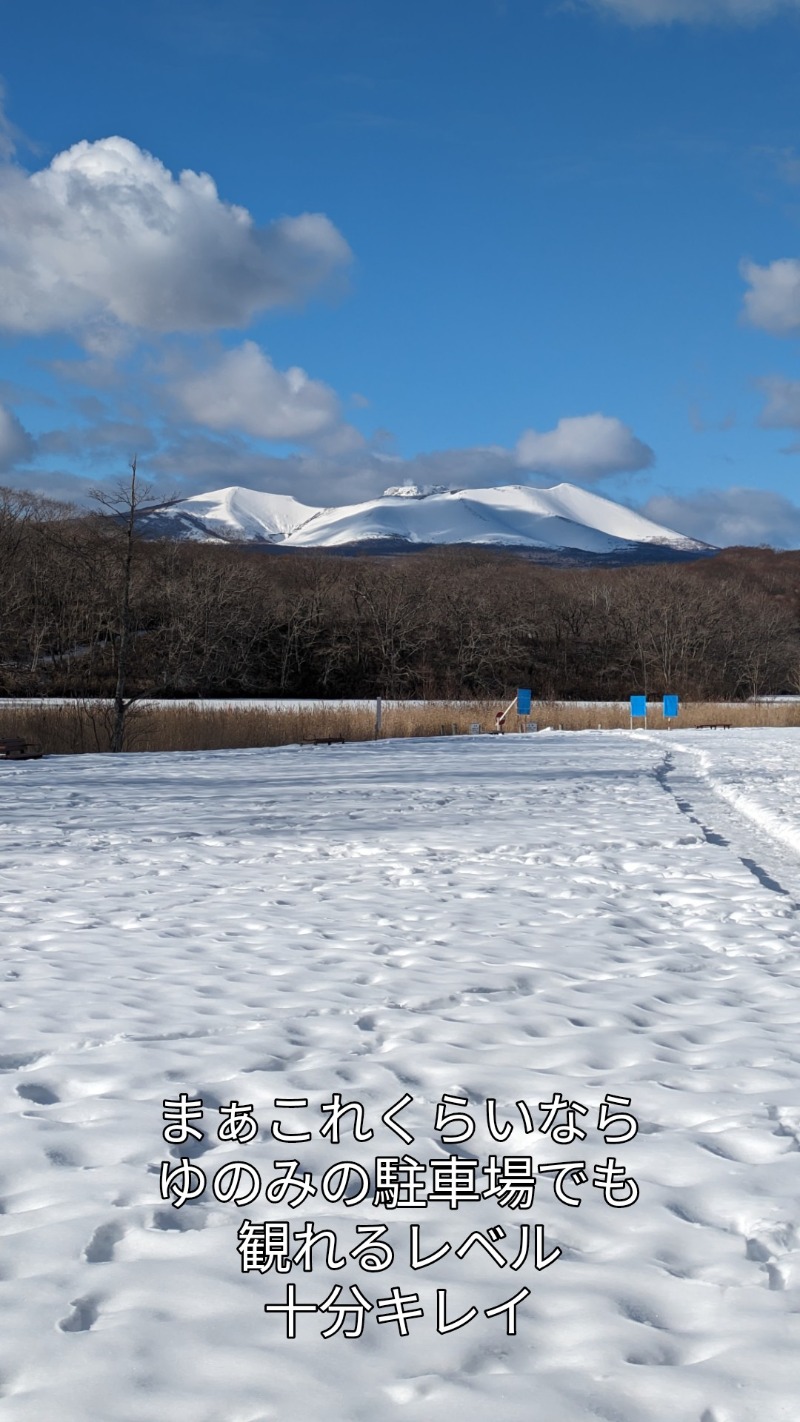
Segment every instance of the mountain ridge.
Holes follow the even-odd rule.
[[[412,485],[387,489],[382,496],[350,505],[324,507],[304,504],[289,495],[232,486],[188,497],[171,506],[151,511],[151,535],[188,540],[260,545],[283,549],[298,548],[350,551],[391,545],[393,552],[454,543],[546,554],[571,553],[593,557],[659,552],[691,556],[713,551],[712,546],[663,526],[616,502],[567,482],[545,489],[517,485],[477,488],[424,490]]]

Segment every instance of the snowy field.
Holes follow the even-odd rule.
[[[110,758],[85,756],[0,765],[0,907],[3,911],[0,1198],[0,1413],[6,1422],[423,1422],[456,1415],[460,1422],[795,1422],[800,1378],[800,730],[574,733]],[[203,1119],[164,1121],[180,1098],[204,1101]],[[630,1099],[603,1130],[597,1115],[606,1096]],[[231,1102],[253,1107],[224,1136]]]

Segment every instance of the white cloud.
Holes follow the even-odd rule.
[[[769,544],[774,547],[789,548],[800,547],[800,508],[779,493],[739,487],[721,490],[702,490],[690,497],[667,495],[652,497],[641,511],[656,522],[718,546]]]
[[[16,465],[30,458],[33,453],[34,443],[31,437],[14,414],[0,404],[0,472],[7,473]]]
[[[741,273],[750,286],[744,297],[745,316],[749,323],[775,335],[786,336],[800,333],[800,259],[785,258],[774,261],[765,268],[747,260],[741,264]]]
[[[759,420],[760,425],[769,428],[800,428],[800,381],[793,381],[778,376],[764,377],[756,383],[768,398]]]
[[[311,379],[299,366],[279,371],[255,342],[247,341],[238,347],[224,353],[214,365],[200,373],[186,376],[175,383],[173,391],[184,413],[197,424],[216,431],[236,431],[267,440],[307,442],[323,435],[334,436],[341,424],[340,405],[335,392],[323,382]]]
[[[279,219],[260,229],[246,209],[221,201],[211,176],[186,170],[176,179],[157,159],[124,138],[114,137],[92,142],[83,141],[56,156],[48,168],[30,175],[8,164],[0,170],[0,326],[14,332],[33,333],[110,323],[158,332],[210,330],[243,326],[259,311],[299,302],[347,265],[352,254],[343,237],[325,215],[308,213]]]
[[[516,444],[516,460],[520,466],[539,473],[577,478],[585,482],[593,481],[613,473],[641,470],[651,466],[655,457],[652,449],[637,438],[630,429],[618,419],[596,413],[561,419],[555,429],[542,433],[527,429]]]
[[[682,22],[698,24],[729,23],[751,24],[786,13],[797,13],[800,8],[800,0],[587,0],[594,9],[635,25],[655,25]]]

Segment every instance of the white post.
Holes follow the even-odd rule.
[[[517,699],[516,695],[504,711],[496,713],[495,722],[495,733],[502,733],[505,721],[512,709],[516,706]]]

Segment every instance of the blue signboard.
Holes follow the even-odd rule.
[[[645,695],[632,695],[630,698],[630,714],[632,718],[640,717],[641,718],[646,718],[647,712],[647,699]]]
[[[526,716],[530,714],[531,708],[531,691],[520,689],[517,693],[517,714],[521,716]]]
[[[670,719],[678,716],[679,700],[678,695],[668,694],[663,696],[663,715],[664,719]]]

